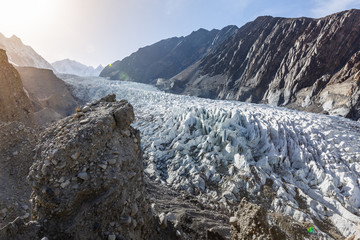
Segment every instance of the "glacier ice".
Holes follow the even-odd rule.
[[[206,196],[227,206],[240,200],[246,194],[253,196],[261,196],[262,187],[270,180],[275,195],[271,201],[272,210],[287,214],[300,221],[314,222],[328,220],[345,236],[354,232],[355,226],[360,220],[359,214],[360,202],[360,141],[360,123],[337,117],[301,112],[282,108],[231,101],[219,101],[164,93],[151,86],[137,83],[112,81],[101,78],[78,78],[65,80],[72,87],[77,98],[89,102],[114,92],[118,99],[127,99],[134,107],[137,119],[133,126],[140,130],[146,163],[145,172],[153,179],[172,188]]]

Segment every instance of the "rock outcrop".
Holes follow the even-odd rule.
[[[212,49],[228,37],[232,35],[236,32],[237,28],[236,26],[229,26],[219,30],[215,30],[208,31],[204,29],[200,29],[185,37],[176,37],[160,41],[152,45],[140,49],[134,53],[120,61],[117,61],[105,67],[100,76],[116,80],[123,80],[140,82],[145,83],[155,83],[158,78],[170,78],[183,70],[197,61],[205,55]]]
[[[25,222],[21,219],[17,219],[3,228],[0,233],[0,239],[40,239],[44,237],[52,239],[156,239],[158,222],[154,216],[145,194],[145,187],[143,177],[143,166],[139,132],[130,126],[134,118],[132,106],[124,100],[115,103],[115,95],[109,95],[101,100],[83,107],[75,114],[60,121],[46,129],[40,136],[40,140],[35,149],[35,160],[30,169],[28,177],[32,190],[31,198],[32,208],[31,222]]]
[[[360,10],[349,10],[318,19],[302,18],[289,19],[285,18],[260,17],[240,28],[237,32],[219,45],[202,59],[174,77],[166,84],[165,88],[176,93],[221,99],[235,100],[289,107],[294,109],[338,115],[355,119],[359,119],[360,101],[360,51],[358,43],[360,39]]]
[[[15,121],[23,122],[27,126],[33,126],[34,124],[33,108],[28,96],[24,90],[22,82],[19,74],[15,68],[8,62],[8,59],[5,51],[0,49],[0,121],[8,122]]]
[[[36,125],[43,127],[48,125],[74,113],[75,109],[78,104],[68,89],[64,81],[60,79],[49,69],[42,69],[30,67],[16,67],[19,73],[24,86],[34,107],[34,114]]]
[[[33,204],[33,212],[32,219],[43,223],[47,233],[47,237],[53,238],[70,237],[77,239],[102,239],[115,236],[127,239],[146,239],[152,229],[147,226],[152,223],[150,208],[144,196],[142,153],[140,147],[140,136],[138,131],[132,128],[130,124],[134,119],[132,106],[125,101],[113,102],[116,96],[112,96],[111,102],[99,102],[96,111],[91,111],[96,105],[86,106],[74,116],[65,119],[52,126],[43,133],[35,155],[36,160],[30,170],[29,178],[33,191],[31,199]]]

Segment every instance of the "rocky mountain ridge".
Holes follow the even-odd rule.
[[[6,50],[10,62],[16,66],[27,66],[32,67],[49,69],[53,70],[53,68],[50,63],[49,63],[41,56],[35,52],[33,48],[24,44],[21,39],[14,35],[9,38],[5,37],[4,35],[0,33],[0,49]]]
[[[267,16],[259,17],[255,20],[246,24],[240,28],[230,26],[217,33],[222,38],[217,43],[204,50],[203,46],[209,46],[210,40],[204,45],[193,44],[193,48],[182,49],[180,54],[176,52],[182,39],[176,38],[164,40],[142,49],[128,57],[105,68],[100,75],[112,79],[133,81],[153,84],[164,90],[174,93],[217,99],[235,100],[256,103],[262,103],[278,106],[283,106],[298,110],[342,116],[356,120],[360,118],[360,48],[358,43],[360,39],[360,10],[352,9],[318,19],[304,18],[284,18]],[[196,40],[191,37],[199,34],[205,30],[199,30],[186,37],[182,42]],[[185,50],[191,51],[198,54],[190,55]],[[212,36],[213,31],[206,33]]]
[[[349,10],[318,19],[302,18],[289,19],[285,18],[260,17],[239,29],[236,34],[229,38],[198,62],[170,80],[167,89],[173,92],[212,98],[235,100],[257,103],[264,103],[277,106],[284,106],[300,110],[343,116],[357,120],[360,116],[360,48],[358,43],[360,39],[360,10]]]
[[[203,29],[198,30],[185,37],[175,37],[160,41],[152,45],[141,48],[136,52],[120,61],[117,61],[105,67],[100,76],[116,80],[127,80],[146,83],[156,82],[157,78],[169,78],[180,72],[198,60],[205,55],[225,39],[233,34],[237,30],[237,26],[229,26],[219,30],[214,29],[210,31]]]

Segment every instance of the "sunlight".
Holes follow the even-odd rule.
[[[18,30],[33,31],[35,26],[44,22],[48,21],[52,14],[52,10],[54,9],[55,1],[43,0],[34,0],[30,1],[26,0],[13,0],[11,1],[1,1],[2,12],[0,16],[0,25],[2,33],[9,35],[14,34]]]

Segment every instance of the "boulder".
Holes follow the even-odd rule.
[[[34,229],[34,224],[17,222],[9,224],[1,231],[1,235],[11,239],[17,237],[14,226],[24,232],[28,226],[32,226],[31,234],[21,239],[33,239],[45,237],[52,239],[114,239],[146,239],[154,235],[154,220],[147,201],[143,179],[143,166],[139,132],[130,126],[134,116],[131,105],[127,101],[113,102],[105,102],[101,101],[93,105],[90,111],[85,112],[79,112],[52,125],[41,134],[39,143],[35,149],[35,160],[30,169],[28,179],[33,191],[31,195],[32,211],[31,220],[39,227]],[[130,131],[130,135],[124,136],[122,130]]]

